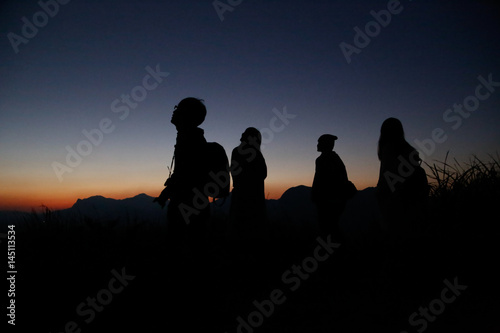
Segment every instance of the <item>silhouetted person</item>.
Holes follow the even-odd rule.
[[[382,228],[390,238],[402,240],[406,238],[416,236],[421,230],[423,215],[428,189],[425,172],[420,166],[421,160],[417,151],[405,139],[402,123],[397,118],[388,118],[382,124],[378,146],[378,157],[380,161],[380,170],[377,188],[377,197],[382,217]]]
[[[156,200],[163,206],[169,200],[167,215],[167,244],[169,251],[168,261],[167,265],[173,269],[169,275],[165,276],[165,283],[168,288],[168,301],[174,309],[182,309],[175,314],[178,321],[187,326],[194,323],[193,318],[204,318],[216,297],[210,288],[206,288],[206,284],[211,285],[210,263],[207,251],[206,227],[210,214],[210,206],[205,188],[209,180],[210,162],[209,145],[204,136],[204,131],[199,127],[203,122],[207,113],[205,105],[201,99],[189,97],[180,101],[173,111],[171,122],[177,128],[177,134],[174,155],[175,166],[172,174],[165,183],[166,187]],[[171,311],[169,307],[163,310]]]
[[[423,285],[425,267],[428,261],[423,251],[426,245],[421,238],[421,232],[422,226],[425,222],[425,203],[428,192],[427,180],[425,172],[420,166],[421,160],[418,153],[405,139],[402,123],[397,118],[388,118],[382,123],[378,145],[378,157],[380,161],[380,172],[376,192],[382,219],[383,242],[381,244],[383,266],[387,271],[387,290],[388,304],[394,308],[390,311],[403,317],[417,305],[410,302],[419,297],[418,285]]]
[[[338,223],[340,217],[346,206],[346,196],[344,192],[348,181],[346,169],[344,164],[340,157],[333,151],[337,137],[329,134],[324,134],[318,138],[317,151],[322,153],[315,161],[316,166],[311,195],[313,202],[317,205],[319,227],[321,235],[325,237],[331,233],[333,239],[339,242],[343,240]]]
[[[186,236],[190,236],[195,244],[204,236],[207,221],[210,215],[210,208],[208,204],[208,196],[202,192],[207,179],[207,161],[206,150],[207,142],[204,136],[204,131],[198,127],[204,121],[206,114],[206,108],[201,99],[189,97],[182,100],[174,109],[171,122],[177,128],[177,135],[174,153],[175,165],[172,175],[165,183],[165,188],[159,197],[155,199],[163,207],[168,199],[169,201],[167,216],[168,221],[167,228],[169,242],[180,244],[185,243]]]
[[[267,176],[267,167],[263,156],[260,150],[261,140],[261,134],[257,129],[250,127],[245,130],[241,137],[239,146],[233,149],[231,157],[231,166],[233,182],[233,186],[230,211],[230,220],[232,228],[239,239],[250,240],[265,240],[267,236],[266,209],[265,202],[264,181]]]

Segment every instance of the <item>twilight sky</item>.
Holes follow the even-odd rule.
[[[376,185],[379,166],[376,151],[380,126],[387,117],[398,117],[404,124],[407,140],[419,150],[425,161],[443,160],[447,151],[461,162],[475,154],[482,158],[499,153],[500,133],[500,10],[488,1],[376,1],[273,1],[207,0],[139,1],[27,0],[23,1],[3,1],[0,9],[0,209],[27,209],[44,204],[54,209],[70,207],[77,199],[97,195],[123,199],[141,193],[156,196],[162,189],[173,150],[176,132],[170,121],[172,109],[183,97],[192,96],[204,99],[209,113],[203,127],[207,140],[221,143],[229,155],[246,127],[252,126],[262,130],[264,143],[262,151],[268,166],[266,197],[279,198],[288,187],[312,184],[317,137],[328,132],[339,137],[335,149],[346,165],[349,177],[359,189]]]

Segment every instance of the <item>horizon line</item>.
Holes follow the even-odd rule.
[[[83,198],[77,198],[75,202],[70,206],[52,209],[48,206],[42,203],[37,206],[27,206],[23,208],[18,208],[10,209],[6,207],[0,208],[0,212],[19,213],[29,213],[37,210],[37,208],[46,208],[52,211],[58,211],[72,208],[79,200],[84,200],[95,197],[101,197],[106,199],[117,200],[124,200],[134,198],[141,195],[145,195],[152,198],[156,198],[144,192],[142,192],[135,195],[122,198],[115,198],[104,196],[99,194],[93,195]],[[266,196],[265,200],[277,200],[281,199],[284,193],[291,189],[299,187],[306,187],[311,188],[311,185],[305,185],[301,184],[287,188],[281,195],[279,198],[269,198]],[[363,191],[370,188],[374,188],[377,186],[369,186],[362,189],[357,189],[358,192]],[[222,198],[216,199],[217,200],[224,199]],[[232,192],[231,190],[230,196]]]

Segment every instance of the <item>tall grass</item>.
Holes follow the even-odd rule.
[[[500,157],[490,155],[491,161],[484,162],[474,155],[467,163],[461,163],[454,159],[454,164],[448,163],[448,157],[449,153],[447,153],[444,161],[440,162],[436,162],[432,165],[425,163],[432,173],[429,176],[431,180],[431,197],[439,197],[463,195],[465,193],[472,195],[498,189],[500,165]]]
[[[493,219],[498,217],[498,205],[500,201],[500,156],[489,155],[490,160],[484,161],[476,156],[471,157],[468,162],[461,163],[455,159],[449,161],[448,152],[443,162],[437,161],[432,164],[425,163],[430,171],[428,177],[431,188],[430,197],[430,212],[434,217],[436,223],[464,230],[472,230],[484,233],[495,231],[494,227],[496,223]]]

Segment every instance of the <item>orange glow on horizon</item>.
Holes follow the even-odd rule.
[[[37,211],[41,210],[42,205],[47,207],[52,210],[66,209],[72,207],[78,199],[83,199],[95,196],[102,196],[119,200],[133,197],[138,195],[144,193],[152,197],[157,197],[164,187],[150,186],[146,188],[137,186],[129,187],[125,189],[115,189],[111,190],[111,186],[104,190],[99,190],[96,186],[82,187],[79,189],[54,189],[51,191],[38,191],[31,189],[29,193],[23,190],[4,189],[3,193],[0,193],[0,210],[30,211],[34,209]],[[302,185],[311,186],[311,184],[275,183],[271,181],[266,181],[265,188],[265,195],[266,199],[272,199],[276,200],[280,198],[287,189]],[[353,180],[358,190],[362,190],[366,188],[374,185],[367,181],[364,182]]]

